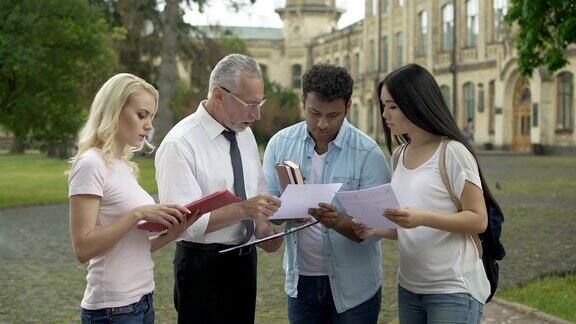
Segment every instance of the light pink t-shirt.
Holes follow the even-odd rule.
[[[139,301],[142,296],[153,291],[155,287],[153,275],[153,261],[151,257],[149,239],[145,232],[134,227],[131,231],[121,238],[115,246],[105,254],[91,259],[88,266],[87,285],[81,305],[84,309],[96,309],[125,306]],[[138,183],[132,173],[131,167],[122,160],[115,160],[108,168],[103,159],[102,152],[97,149],[90,149],[79,157],[72,167],[69,177],[69,197],[81,194],[89,194],[101,197],[96,226],[101,227],[107,226],[134,208],[141,206],[155,203],[153,199]]]

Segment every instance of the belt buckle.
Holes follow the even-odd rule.
[[[250,244],[250,246],[246,246],[238,249],[238,256],[248,255],[251,251],[252,247]]]

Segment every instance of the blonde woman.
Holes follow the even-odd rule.
[[[141,188],[136,179],[137,165],[130,161],[133,152],[148,144],[145,138],[152,128],[152,121],[158,109],[158,93],[155,88],[145,81],[131,74],[122,73],[112,77],[100,88],[92,104],[87,121],[80,133],[78,153],[71,160],[72,165],[69,175],[70,226],[73,246],[77,259],[83,263],[88,262],[87,285],[81,305],[81,319],[83,323],[154,323],[154,313],[152,296],[155,286],[151,253],[177,238],[198,218],[197,212],[193,214],[183,207],[176,205],[157,205],[148,193]],[[134,227],[140,219],[166,224],[169,230],[165,233],[149,239],[145,232]]]

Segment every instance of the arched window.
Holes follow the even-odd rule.
[[[300,64],[295,64],[293,65],[292,66],[292,87],[295,88],[299,88],[301,87],[302,79],[301,81],[302,75],[302,68]]]
[[[454,114],[451,95],[450,91],[450,87],[446,85],[442,85],[440,88],[442,95],[447,105],[447,106],[452,114],[453,116]]]
[[[381,43],[380,62],[383,72],[387,72],[389,68],[389,50],[388,37],[384,35],[381,39]]]
[[[475,95],[474,84],[470,82],[466,82],[468,83],[465,83],[463,89],[464,95],[464,99],[466,111],[466,120],[468,121],[472,121],[474,120],[475,108]]]
[[[357,104],[354,104],[352,108],[352,115],[351,120],[352,124],[354,124],[358,129],[359,127],[359,109]]]
[[[421,56],[425,56],[427,52],[428,32],[428,20],[427,13],[426,11],[422,11],[418,14],[419,24],[419,32],[418,39],[419,37],[418,55]]]
[[[453,4],[449,3],[442,7],[442,50],[447,51],[452,50],[453,39],[454,33],[454,8]]]
[[[489,133],[490,135],[494,134],[495,130],[495,80],[491,80],[489,83],[488,92],[488,127]]]
[[[359,77],[362,72],[361,71],[360,52],[359,54],[358,52],[354,54],[354,71],[353,75],[356,77]]]
[[[467,0],[466,3],[466,46],[471,47],[476,46],[477,42],[479,28],[478,9],[478,0]]]
[[[372,71],[377,71],[378,69],[378,64],[376,54],[376,47],[375,40],[373,39],[369,42],[370,50],[370,63],[369,61],[370,66],[369,70]]]
[[[367,128],[367,134],[371,135],[374,131],[374,122],[375,124],[374,117],[374,107],[372,99],[368,100],[368,101]]]
[[[403,65],[403,36],[402,32],[398,32],[397,34],[396,32],[396,54],[395,52],[396,58],[396,67],[399,67]]]
[[[502,41],[502,30],[505,25],[505,17],[507,13],[507,0],[493,0],[493,41],[498,42]]]
[[[574,113],[574,81],[573,74],[569,72],[562,72],[557,77],[557,130],[573,130],[574,121],[573,117]]]

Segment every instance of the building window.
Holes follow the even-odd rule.
[[[425,56],[427,52],[428,29],[428,20],[427,13],[426,11],[422,11],[418,14],[419,26],[419,43],[418,52],[419,56]]]
[[[442,50],[448,51],[453,49],[454,29],[454,5],[449,3],[442,7]]]
[[[485,102],[484,97],[484,85],[482,84],[478,84],[478,112],[484,112],[484,106]]]
[[[389,37],[385,36],[381,38],[381,50],[380,54],[381,58],[380,62],[383,72],[387,72],[389,68],[389,51],[388,38]]]
[[[505,24],[505,20],[504,19],[507,13],[507,0],[493,0],[493,41],[497,42],[501,42],[503,40],[502,35],[502,30]]]
[[[396,67],[398,67],[402,66],[403,62],[403,37],[402,32],[398,32],[397,34],[396,32]]]
[[[442,85],[440,88],[441,93],[446,104],[451,114],[453,115],[452,102],[450,90],[450,87],[446,85]]]
[[[397,0],[397,6],[399,7],[403,7],[404,3],[404,0]]]
[[[335,64],[336,66],[340,66],[340,60],[337,56],[335,59]]]
[[[351,67],[350,64],[350,57],[349,55],[345,55],[344,60],[344,66],[349,72]]]
[[[352,115],[351,120],[352,118],[352,122],[358,129],[359,127],[359,109],[357,104],[354,104],[352,108]]]
[[[383,12],[388,12],[389,10],[389,1],[391,0],[381,0],[381,7]]]
[[[302,68],[300,64],[296,64],[292,65],[292,87],[295,88],[300,88],[302,80],[301,81],[302,73]]]
[[[488,130],[490,135],[495,133],[494,132],[495,128],[494,122],[495,118],[495,82],[496,81],[492,80],[489,82],[488,97]]]
[[[478,13],[478,0],[466,0],[466,15],[467,19],[466,32],[466,46],[471,47],[476,46],[477,42],[478,32],[479,28]]]
[[[375,40],[373,39],[371,40],[370,41],[370,58],[371,70],[373,71],[377,71],[378,69],[378,64],[376,54],[376,47]]]
[[[367,128],[367,132],[370,136],[374,131],[374,122],[375,124],[374,115],[374,107],[373,102],[370,98],[368,101],[368,111]]]
[[[474,120],[475,110],[475,104],[474,85],[470,82],[466,82],[468,83],[465,83],[463,88],[465,105],[466,109],[466,117],[467,121],[472,121]]]
[[[574,83],[573,74],[568,72],[563,72],[558,75],[557,80],[557,130],[572,130],[574,121],[573,119],[574,111]]]
[[[372,14],[373,16],[377,16],[378,14],[378,4],[379,0],[372,0]]]
[[[360,55],[359,53],[355,53],[354,56],[354,71],[353,75],[357,77],[358,76],[360,76],[361,72]]]

